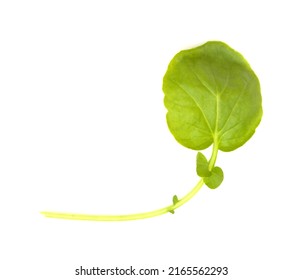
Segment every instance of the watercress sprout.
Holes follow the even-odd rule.
[[[215,165],[219,150],[227,152],[237,149],[249,140],[254,133],[261,120],[262,114],[262,101],[259,80],[244,57],[224,43],[217,41],[211,41],[197,47],[179,52],[171,61],[165,74],[163,80],[164,103],[167,110],[167,123],[171,133],[180,144],[188,148],[198,151],[196,159],[196,171],[200,179],[195,187],[186,195],[180,199],[174,194],[172,203],[168,206],[154,211],[136,214],[124,215],[93,215],[50,212],[41,212],[47,217],[83,220],[108,221],[122,221],[149,218],[167,213],[174,214],[175,210],[191,199],[205,183],[211,190],[219,187],[223,180],[224,176],[222,169]],[[200,151],[212,146],[212,153],[209,161]]]

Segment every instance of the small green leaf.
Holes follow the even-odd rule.
[[[202,153],[198,152],[197,154],[196,161],[196,171],[198,176],[201,177],[208,177],[212,174],[211,173],[209,170],[209,164],[206,158]]]
[[[173,197],[173,205],[175,205],[179,200],[177,196],[175,194]]]
[[[210,177],[205,177],[204,179],[204,183],[211,189],[215,189],[220,186],[221,182],[222,183],[224,176],[222,169],[219,167],[214,167],[212,171],[212,173]]]

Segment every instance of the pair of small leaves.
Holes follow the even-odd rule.
[[[221,168],[216,166],[211,170],[210,171],[209,164],[209,163],[206,158],[202,153],[198,152],[197,154],[196,161],[196,171],[198,175],[199,176],[203,178],[204,182],[209,188],[214,189],[218,187],[219,187],[223,180],[224,176],[223,172]]]
[[[174,194],[172,201],[173,199],[173,205],[176,205],[179,201],[178,197],[175,195]],[[173,210],[168,211],[173,214],[176,212]]]

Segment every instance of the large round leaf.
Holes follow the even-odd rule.
[[[163,90],[165,94],[164,102],[167,109],[167,122],[170,130],[178,142],[187,147],[196,150],[201,150],[210,146],[214,142],[221,151],[231,151],[243,145],[254,133],[262,117],[262,104],[259,81],[257,77],[243,56],[224,43],[212,41],[198,47],[180,52],[172,59],[163,80]]]

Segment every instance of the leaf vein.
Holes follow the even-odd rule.
[[[212,134],[213,134],[213,132],[208,120],[205,115],[202,109],[198,103],[196,101],[180,84],[175,81],[171,79],[169,80],[174,83],[177,86],[191,98],[195,103],[201,112],[204,119],[208,127]]]
[[[196,73],[196,72],[192,70],[193,73],[201,84],[216,98],[216,94],[204,83]]]
[[[221,129],[220,128],[219,133],[223,131],[223,130],[226,126],[233,112],[237,106],[239,102],[239,101],[243,95],[247,88],[247,84],[248,85],[250,81],[251,80],[247,81],[241,93],[238,97],[232,109],[225,122]]]

